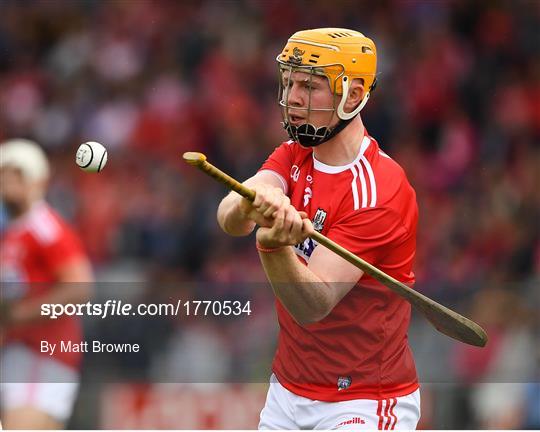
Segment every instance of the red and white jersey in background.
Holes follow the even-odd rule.
[[[278,299],[276,304],[280,330],[277,350],[272,367],[280,383],[295,394],[316,400],[335,401],[358,399],[386,399],[410,394],[418,388],[416,370],[407,338],[411,307],[407,302],[365,274],[324,320],[303,327],[297,324]],[[416,229],[418,214],[415,192],[410,185],[402,168],[379,148],[378,143],[366,133],[362,139],[360,152],[353,162],[344,166],[329,166],[315,159],[312,150],[303,148],[297,143],[289,141],[277,148],[262,166],[261,170],[270,170],[278,175],[291,202],[297,210],[307,212],[317,230],[355,254],[402,282],[410,285],[414,284],[413,262],[416,249]],[[299,258],[306,264],[317,244],[308,238],[304,243],[294,248]]]
[[[29,212],[17,219],[13,220],[0,235],[0,277],[3,300],[14,301],[31,298],[38,298],[53,287],[58,280],[58,270],[71,260],[83,257],[85,253],[77,236],[64,220],[49,206],[44,201],[34,205]],[[8,330],[5,342],[21,342],[39,353],[41,340],[59,344],[61,340],[76,343],[82,341],[82,331],[80,318],[65,316],[52,320],[40,320],[28,325],[20,325]],[[54,358],[76,368],[81,361],[81,353],[56,351]]]

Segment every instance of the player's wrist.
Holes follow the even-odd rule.
[[[255,237],[256,239],[255,245],[259,252],[275,252],[283,248],[285,246],[275,241],[276,240],[266,235],[265,230],[261,228],[259,228]]]
[[[257,240],[256,243],[256,248],[259,252],[266,253],[272,253],[277,252],[283,249],[285,247],[283,246],[276,246],[272,247],[266,246],[262,244]]]
[[[268,253],[275,252],[280,250],[287,246],[278,242],[274,239],[266,235],[265,234],[264,229],[258,229],[256,236],[256,246],[257,250],[261,252]]]

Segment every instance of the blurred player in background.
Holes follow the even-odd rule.
[[[52,321],[40,316],[41,304],[46,303],[66,304],[87,302],[90,294],[90,283],[93,278],[90,264],[77,236],[69,226],[44,200],[50,172],[48,161],[44,151],[36,144],[28,140],[16,139],[0,144],[0,195],[9,220],[0,240],[0,278],[2,286],[0,325],[3,342],[0,355],[2,381],[0,385],[1,417],[4,429],[62,429],[70,415],[77,394],[81,353],[60,352],[59,341],[71,341],[75,344],[83,340],[80,318],[65,316]],[[40,352],[41,341],[59,344],[53,356]]]
[[[353,30],[325,28],[298,32],[293,35],[277,58],[281,78],[279,99],[285,127],[291,139],[277,148],[255,176],[244,183],[257,192],[253,205],[235,193],[228,194],[218,208],[218,222],[225,232],[239,236],[248,235],[258,223],[256,239],[261,261],[274,290],[280,330],[270,387],[259,425],[259,429],[415,429],[420,416],[419,386],[414,362],[407,338],[411,307],[408,303],[346,261],[306,237],[315,229],[402,282],[411,285],[415,282],[412,268],[416,247],[417,204],[416,196],[401,167],[379,148],[378,144],[367,132],[359,115],[376,83],[376,49],[372,40]]]

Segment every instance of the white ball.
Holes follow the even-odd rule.
[[[107,162],[107,151],[104,146],[97,142],[89,141],[80,145],[77,151],[75,160],[77,165],[83,170],[89,172],[100,172],[105,166]]]

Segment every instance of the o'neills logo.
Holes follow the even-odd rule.
[[[296,64],[302,64],[302,56],[304,55],[305,51],[306,50],[301,50],[300,48],[296,47],[294,47],[292,56],[289,57],[289,61]]]
[[[338,424],[335,428],[336,429],[341,427],[342,426],[353,424],[366,424],[366,421],[363,419],[359,417],[354,417],[354,418],[342,422]]]

